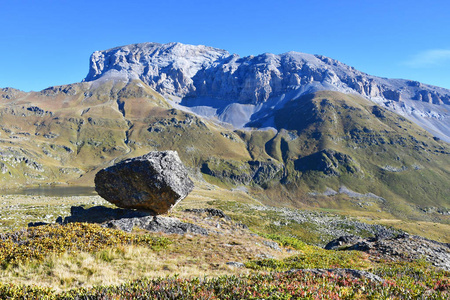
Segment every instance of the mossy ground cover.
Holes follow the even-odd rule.
[[[355,251],[330,251],[314,245],[309,245],[297,238],[280,234],[261,234],[264,236],[278,243],[282,246],[296,250],[298,250],[298,254],[290,256],[282,260],[272,259],[249,261],[246,266],[253,269],[280,270],[300,269],[315,268],[347,268],[366,269],[370,267],[369,256],[363,252]]]

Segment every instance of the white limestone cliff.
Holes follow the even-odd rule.
[[[183,109],[187,109],[203,116],[230,123],[236,127],[244,127],[250,120],[270,114],[271,110],[282,107],[284,103],[307,93],[323,90],[330,90],[358,94],[408,118],[442,139],[450,142],[450,90],[403,79],[389,79],[368,75],[338,61],[324,56],[290,52],[279,55],[267,53],[256,56],[241,57],[223,50],[205,46],[186,45],[178,43],[161,44],[155,43],[142,43],[94,52],[91,57],[89,73],[84,81],[112,78],[126,80],[139,79],[167,98],[173,100],[175,105]]]

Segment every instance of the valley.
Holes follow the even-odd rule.
[[[126,158],[138,156],[153,150],[177,150],[182,160],[190,169],[193,177],[231,188],[242,186],[259,197],[263,203],[270,205],[277,203],[299,208],[304,206],[325,208],[348,207],[362,211],[385,212],[396,217],[426,221],[448,222],[449,165],[448,160],[450,149],[447,143],[437,139],[415,124],[358,96],[326,91],[305,95],[287,102],[284,107],[265,117],[248,124],[250,129],[237,129],[170,106],[164,98],[142,82],[134,81],[128,83],[107,81],[103,83],[82,83],[46,90],[3,102],[1,112],[2,127],[0,146],[2,154],[0,183],[4,189],[26,186],[67,184],[93,187],[93,177],[98,170]],[[274,120],[274,129],[258,129],[270,118]],[[344,187],[355,193],[337,193]],[[361,196],[369,193],[372,197]]]
[[[163,293],[174,294],[173,282],[186,286],[198,279],[207,286],[215,286],[217,280],[265,282],[270,276],[288,276],[293,283],[303,277],[311,279],[309,283],[298,283],[305,289],[321,279],[333,297],[361,298],[360,288],[372,289],[375,300],[386,292],[384,281],[393,282],[388,295],[399,298],[416,297],[427,294],[432,298],[448,297],[449,275],[447,252],[436,258],[434,252],[417,253],[418,243],[448,247],[450,240],[450,90],[407,80],[382,78],[366,74],[330,58],[294,52],[242,57],[217,48],[179,44],[142,43],[98,51],[91,55],[89,73],[82,82],[52,87],[36,92],[24,92],[11,88],[0,89],[0,240],[1,276],[0,295],[20,298],[22,291],[51,299],[68,299],[74,295],[91,295],[95,300],[102,292],[124,298],[120,285],[133,286],[132,297],[145,295],[145,285],[172,286]],[[58,225],[57,218],[69,216],[73,207],[114,206],[93,193],[95,173],[126,159],[162,150],[176,150],[195,186],[191,194],[166,215],[208,230],[208,235],[155,233],[136,227],[129,233],[95,224],[73,223]],[[396,254],[377,249],[344,251],[322,249],[332,240],[349,235],[395,246]],[[191,294],[179,294],[193,299],[211,291],[206,288]],[[205,209],[219,210],[227,218],[209,214]],[[403,239],[411,246],[405,250],[396,244]],[[243,290],[230,295],[247,295],[247,285]],[[347,286],[338,278],[346,278],[353,283]],[[40,227],[26,226],[36,222],[43,222]],[[161,278],[150,284],[147,278]]]

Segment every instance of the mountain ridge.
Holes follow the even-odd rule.
[[[358,94],[390,110],[403,115],[440,138],[450,142],[450,90],[404,79],[390,79],[369,75],[328,57],[291,51],[278,55],[267,53],[256,56],[241,57],[236,54],[231,54],[225,50],[200,45],[196,46],[177,43],[162,44],[154,43],[142,43],[113,48],[108,50],[94,52],[90,59],[90,70],[84,81],[91,81],[102,78],[112,78],[126,80],[139,79],[183,109],[196,113],[202,116],[230,123],[236,128],[243,128],[251,121],[281,106],[287,101],[309,93],[325,90],[331,90],[347,93]],[[238,119],[236,113],[242,115]]]

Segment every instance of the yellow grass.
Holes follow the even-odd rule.
[[[16,266],[10,265],[4,269],[0,269],[0,277],[3,283],[28,284],[51,287],[58,291],[83,286],[119,284],[134,279],[146,277],[161,277],[177,275],[183,278],[240,274],[245,274],[252,271],[247,269],[228,266],[226,262],[239,262],[243,263],[263,257],[271,257],[282,259],[294,253],[289,251],[278,251],[268,247],[263,243],[266,239],[255,235],[232,222],[215,217],[211,218],[204,215],[174,211],[170,216],[175,216],[186,222],[194,223],[210,230],[210,234],[206,236],[188,234],[184,235],[164,235],[173,242],[167,249],[156,251],[144,246],[128,245],[99,251],[95,253],[78,252],[59,255],[50,255],[41,262],[36,261]]]
[[[375,221],[376,223],[387,226],[391,226],[396,228],[401,229],[411,234],[416,235],[422,236],[441,242],[446,243],[450,243],[450,225],[446,224],[430,222],[422,222],[424,221],[414,222],[409,221],[394,219],[383,219]]]

